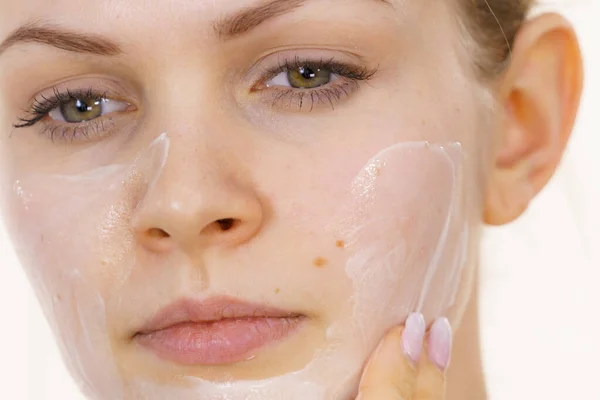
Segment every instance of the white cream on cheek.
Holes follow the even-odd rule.
[[[85,384],[89,397],[101,399],[160,398],[234,400],[241,399],[347,399],[356,388],[364,362],[388,328],[402,322],[410,311],[422,311],[430,318],[445,314],[454,299],[465,260],[464,247],[467,241],[463,197],[462,150],[459,144],[438,145],[421,142],[398,144],[384,150],[368,161],[350,184],[348,199],[339,215],[333,217],[331,236],[344,238],[346,259],[344,273],[351,285],[351,308],[329,326],[327,344],[310,363],[300,371],[264,380],[217,383],[189,377],[189,387],[174,387],[146,381],[133,381],[120,375],[109,344],[105,304],[115,305],[115,299],[105,299],[109,291],[81,272],[98,271],[99,265],[65,265],[67,260],[99,261],[85,253],[96,252],[103,262],[114,265],[118,285],[127,283],[135,258],[134,243],[115,243],[106,238],[98,243],[86,243],[86,238],[76,237],[67,257],[47,248],[39,253],[45,255],[54,253],[54,258],[42,261],[34,254],[29,255],[33,265],[45,268],[39,276],[32,272],[41,301],[53,322],[72,371]],[[40,194],[55,193],[53,201],[69,203],[69,211],[54,215],[37,215],[37,225],[23,229],[23,243],[40,233],[56,231],[72,236],[79,218],[98,221],[100,238],[121,229],[128,205],[123,203],[122,187],[132,180],[149,187],[158,179],[167,161],[169,139],[163,135],[129,165],[108,166],[77,176],[33,176],[20,179],[15,192],[27,213]],[[91,206],[99,207],[98,215],[86,215]],[[64,293],[60,302],[52,302],[56,293]]]
[[[123,196],[124,189],[137,185],[152,185],[160,175],[166,161],[170,142],[166,134],[162,134],[129,163],[101,166],[76,175],[36,174],[19,178],[13,186],[14,193],[21,204],[17,220],[18,228],[13,229],[15,246],[57,340],[67,366],[88,397],[103,399],[124,398],[124,384],[113,356],[107,324],[107,303],[114,307],[120,300],[108,297],[119,286],[127,283],[135,262],[134,239],[122,221],[130,216],[131,202],[136,201],[130,196]]]
[[[468,232],[464,207],[462,183],[462,150],[459,144],[440,145],[417,142],[398,144],[382,151],[370,161],[353,183],[354,202],[349,205],[347,214],[352,216],[347,226],[351,226],[349,247],[351,255],[346,265],[346,271],[354,285],[354,320],[360,323],[369,320],[368,328],[377,330],[386,323],[400,323],[413,311],[423,312],[429,319],[445,315],[454,300],[462,267],[465,263],[465,248]],[[372,322],[380,317],[380,323]]]

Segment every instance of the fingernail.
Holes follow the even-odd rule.
[[[414,366],[418,363],[422,350],[426,326],[425,320],[422,314],[418,313],[411,313],[407,319],[405,324],[405,328],[402,335],[402,344],[405,355],[411,362]]]
[[[453,335],[451,326],[447,318],[440,318],[435,321],[430,330],[428,344],[428,352],[430,360],[443,372],[448,368],[450,360],[452,343],[452,337]]]

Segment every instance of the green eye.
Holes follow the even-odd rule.
[[[59,104],[47,114],[53,120],[76,124],[96,119],[110,113],[115,112],[126,111],[130,106],[130,104],[123,102],[99,96],[89,95],[78,95],[70,93],[66,95],[59,95],[57,101]]]
[[[312,68],[308,66],[302,66],[287,72],[287,79],[291,87],[303,89],[310,89],[325,85],[329,83],[332,80],[333,74],[330,70],[319,68]]]
[[[70,123],[78,123],[94,119],[102,116],[103,106],[102,107],[103,99],[86,99],[82,98],[80,99],[72,99],[59,107],[57,111],[59,111],[63,120]]]
[[[265,100],[270,100],[270,107],[293,108],[297,107],[301,111],[311,111],[320,104],[328,106],[334,109],[336,103],[352,95],[355,90],[359,89],[359,82],[369,80],[375,73],[377,69],[369,69],[363,65],[337,61],[333,58],[329,59],[303,58],[297,56],[291,59],[286,59],[280,56],[277,63],[271,68],[264,68],[263,75],[266,79],[258,81],[252,88],[252,93],[264,90]]]

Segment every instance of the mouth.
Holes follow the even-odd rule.
[[[136,342],[162,359],[185,365],[218,365],[236,363],[253,358],[260,349],[285,339],[297,331],[306,319],[304,315],[225,297],[216,297],[201,301],[185,298],[175,302],[160,311],[133,337]]]

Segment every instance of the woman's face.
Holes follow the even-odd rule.
[[[0,54],[0,111],[4,216],[17,251],[56,334],[69,367],[90,397],[101,398],[211,398],[312,398],[345,399],[353,394],[364,361],[387,329],[403,321],[410,311],[423,311],[429,319],[443,314],[459,320],[470,286],[480,207],[478,195],[482,136],[487,136],[481,87],[475,81],[465,39],[450,2],[363,0],[108,1],[85,2],[28,0],[0,4],[0,40],[6,40]]]

